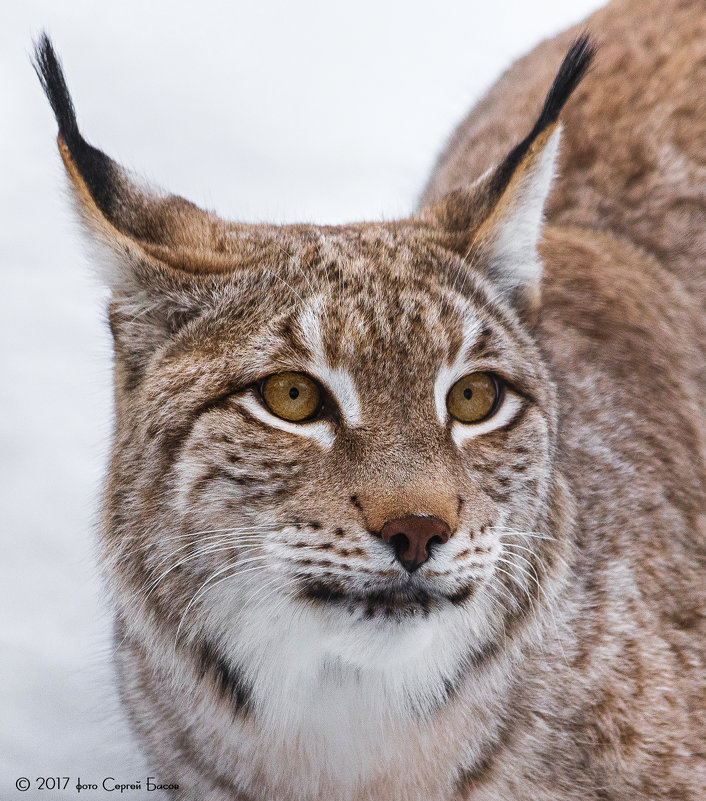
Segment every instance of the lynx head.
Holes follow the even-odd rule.
[[[269,226],[227,222],[181,198],[149,190],[83,139],[55,52],[46,36],[37,47],[36,67],[59,123],[58,145],[80,213],[112,291],[108,315],[115,345],[116,430],[102,538],[116,604],[128,628],[158,627],[185,650],[209,647],[243,664],[257,661],[261,643],[297,630],[299,639],[320,642],[321,655],[363,665],[404,659],[426,648],[445,653],[463,646],[466,662],[483,653],[513,620],[530,618],[561,561],[562,538],[547,536],[548,520],[564,513],[560,478],[552,465],[557,413],[554,388],[531,332],[541,308],[541,265],[537,252],[544,203],[551,185],[560,137],[559,112],[591,61],[592,48],[585,36],[570,48],[532,131],[495,167],[473,183],[400,221],[339,226]]]

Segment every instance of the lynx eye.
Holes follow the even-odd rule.
[[[477,423],[491,416],[495,411],[499,403],[501,391],[498,380],[491,374],[483,372],[477,372],[466,375],[453,385],[447,396],[447,408],[451,416],[462,423]]]
[[[307,375],[296,372],[284,372],[269,376],[263,380],[260,389],[261,395],[267,407],[275,416],[291,422],[300,422],[312,418],[320,408],[322,399],[322,393],[318,384]]]

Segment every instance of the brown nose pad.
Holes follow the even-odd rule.
[[[437,517],[417,515],[410,515],[394,519],[385,523],[380,532],[382,539],[393,546],[397,558],[406,570],[411,573],[421,566],[429,557],[430,549],[433,543],[445,544],[452,534],[447,523]]]

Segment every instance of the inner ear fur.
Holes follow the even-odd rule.
[[[420,219],[439,233],[445,246],[460,255],[470,267],[483,271],[498,291],[509,299],[522,314],[531,317],[536,313],[540,298],[541,265],[537,253],[537,245],[541,232],[543,209],[553,180],[561,130],[559,115],[566,102],[587,71],[595,54],[595,47],[585,33],[572,44],[562,62],[536,121],[529,134],[512,149],[501,162],[468,187],[451,192],[419,213]]]

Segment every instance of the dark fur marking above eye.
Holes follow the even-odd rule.
[[[474,349],[484,350],[489,344],[490,340],[492,336],[492,330],[488,324],[484,324],[477,340],[473,345]]]

